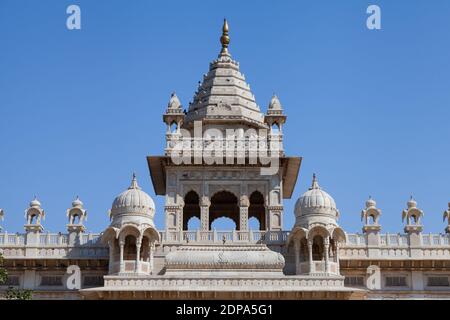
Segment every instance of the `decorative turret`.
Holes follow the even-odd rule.
[[[67,210],[68,223],[67,228],[69,232],[69,233],[76,232],[74,233],[84,232],[85,228],[83,224],[86,219],[87,221],[87,212],[83,207],[83,202],[79,199],[78,195],[75,200],[72,203],[72,207]]]
[[[376,202],[370,195],[365,204],[365,208],[361,212],[361,219],[364,223],[362,230],[367,236],[367,241],[368,245],[373,246],[378,246],[380,243],[380,234],[381,227],[379,223],[379,218],[381,214],[381,210],[376,207]]]
[[[334,200],[331,196],[320,188],[315,174],[313,174],[312,185],[296,202],[295,209],[296,222],[287,240],[288,245],[293,243],[295,258],[296,274],[317,274],[322,273],[328,275],[339,275],[339,246],[346,242],[346,236],[344,231],[338,226],[337,221],[339,213]]]
[[[417,208],[417,202],[413,199],[412,195],[407,203],[407,209],[403,210],[402,215],[402,221],[406,221],[406,225],[404,229],[406,233],[418,233],[422,232],[423,228],[422,223],[421,225],[421,220],[424,214],[423,211]]]
[[[283,114],[283,111],[282,106],[277,96],[274,94],[269,104],[267,112],[265,116],[265,121],[272,129],[275,124],[281,135],[282,129],[282,125],[285,123],[286,119],[286,115]],[[273,132],[273,130],[270,131]]]
[[[167,134],[178,134],[181,127],[183,123],[185,116],[181,103],[175,92],[174,91],[171,95],[165,114],[163,116],[163,120],[167,126]],[[173,125],[175,126],[174,130],[170,127]]]
[[[369,198],[366,202],[366,206],[364,210],[362,210],[361,215],[361,219],[364,223],[363,229],[363,233],[376,232],[380,231],[381,227],[379,224],[379,218],[381,214],[381,210],[376,207],[376,201],[374,200],[369,196]]]
[[[117,273],[121,274],[126,273],[151,274],[153,270],[153,254],[155,247],[155,243],[160,240],[159,232],[155,228],[153,220],[155,212],[155,206],[152,198],[139,187],[135,173],[133,175],[130,187],[115,198],[109,213],[111,221],[110,226],[106,229],[101,238],[103,242],[108,244],[110,252],[109,269],[109,274]]]
[[[444,212],[443,216],[443,220],[444,222],[446,218],[448,223],[448,224],[446,228],[445,229],[446,233],[450,233],[450,201],[448,204],[448,210]]]
[[[3,221],[4,217],[4,210],[0,208],[0,221]],[[0,232],[2,230],[2,226],[0,224]]]
[[[271,146],[271,149],[283,150],[283,140],[282,127],[286,120],[286,115],[283,114],[282,106],[277,96],[274,94],[271,100],[266,114],[264,120],[270,128],[269,135],[269,142]]]
[[[26,232],[41,232],[43,231],[43,227],[41,224],[41,219],[45,219],[45,213],[43,209],[41,208],[41,204],[37,198],[36,195],[33,200],[30,202],[29,207],[25,212],[26,223],[24,227],[25,227]]]

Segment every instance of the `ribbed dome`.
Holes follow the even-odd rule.
[[[135,174],[133,176],[131,185],[128,189],[117,196],[113,202],[111,211],[111,215],[113,218],[118,215],[142,215],[147,216],[153,219],[154,214],[155,210],[155,206],[154,202],[150,196],[142,190],[138,185]]]
[[[304,193],[297,201],[295,207],[295,214],[298,222],[301,224],[313,222],[316,220],[326,223],[335,223],[335,221],[339,215],[339,211],[337,210],[335,201],[328,193],[321,189],[315,175],[313,175],[312,185],[307,192]],[[324,221],[330,219],[330,221]],[[325,220],[321,218],[322,216]]]

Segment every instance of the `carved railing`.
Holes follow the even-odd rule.
[[[210,156],[214,156],[215,152],[222,151],[224,157],[231,154],[234,156],[249,156],[252,152],[258,154],[258,152],[268,153],[274,153],[280,156],[284,155],[284,151],[281,134],[273,134],[265,138],[236,138],[232,139],[220,138],[213,138],[215,140],[199,138],[184,138],[178,134],[168,134],[167,138],[165,151],[167,156],[183,151],[185,156],[188,151],[192,157],[198,152],[209,152]]]
[[[0,233],[0,246],[23,246],[25,243],[25,234],[16,234]]]
[[[248,243],[252,244],[261,243],[285,243],[289,232],[285,231],[261,231],[257,230],[243,231],[218,231],[214,230],[210,231],[199,231],[184,231],[180,232],[176,231],[164,231],[160,232],[161,236],[161,242],[164,243],[209,243]]]
[[[380,234],[380,247],[409,247],[409,236],[406,234]],[[425,247],[442,246],[450,246],[450,234],[429,234],[421,234],[421,246]],[[355,233],[357,234],[347,234],[347,239],[346,246],[367,246],[367,239],[365,234]]]
[[[38,243],[34,243],[32,244],[38,247],[41,246],[66,246],[69,244],[68,238],[69,238],[68,234],[56,233],[39,233]],[[0,246],[24,246],[26,243],[26,234],[21,234],[17,233],[13,234],[4,233],[0,233]],[[82,234],[80,240],[80,245],[96,245],[99,240],[100,234],[87,233],[89,234]]]
[[[415,258],[424,259],[450,259],[450,234],[421,234],[420,246],[411,246],[409,242],[409,235],[405,234],[380,234],[380,242],[378,246],[368,246],[366,237],[362,234],[347,234],[347,241],[345,245],[340,248],[340,257],[344,259],[359,259],[370,258],[393,259]]]

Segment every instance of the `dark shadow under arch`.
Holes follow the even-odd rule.
[[[232,193],[228,191],[221,191],[216,193],[215,193],[211,199],[211,205],[209,209],[209,226],[210,230],[213,221],[221,217],[225,217],[229,218],[234,221],[235,225],[238,230],[240,229],[239,220],[239,213],[238,200],[236,196]]]
[[[191,190],[186,194],[184,198],[183,217],[183,230],[188,230],[188,221],[193,217],[197,217],[200,221],[200,214],[199,197],[197,193],[195,191]]]
[[[266,230],[266,217],[265,213],[264,196],[258,191],[254,191],[250,196],[249,201],[250,199],[249,214],[248,212],[249,219],[253,217],[254,218],[256,218],[259,222],[259,230]]]

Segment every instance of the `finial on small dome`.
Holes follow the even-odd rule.
[[[221,54],[228,54],[228,47],[230,42],[230,38],[228,34],[229,30],[228,23],[226,19],[224,19],[224,21],[222,31],[222,35],[220,39],[222,46]]]
[[[376,206],[376,202],[372,197],[370,194],[369,197],[367,201],[366,202],[366,208],[374,207]]]
[[[78,195],[77,195],[73,202],[72,201],[72,206],[75,207],[80,207],[84,204],[83,203],[80,199]]]
[[[35,194],[33,199],[30,203],[30,207],[40,207],[41,205],[40,201],[37,198],[36,194]]]
[[[417,202],[414,199],[412,195],[410,195],[410,199],[407,203],[408,208],[413,208],[417,206]]]
[[[313,177],[312,184],[310,189],[320,189],[320,187],[318,183],[317,178],[315,173],[313,173]]]
[[[142,189],[139,186],[137,182],[136,174],[137,173],[133,172],[131,185],[130,185],[129,189]]]

